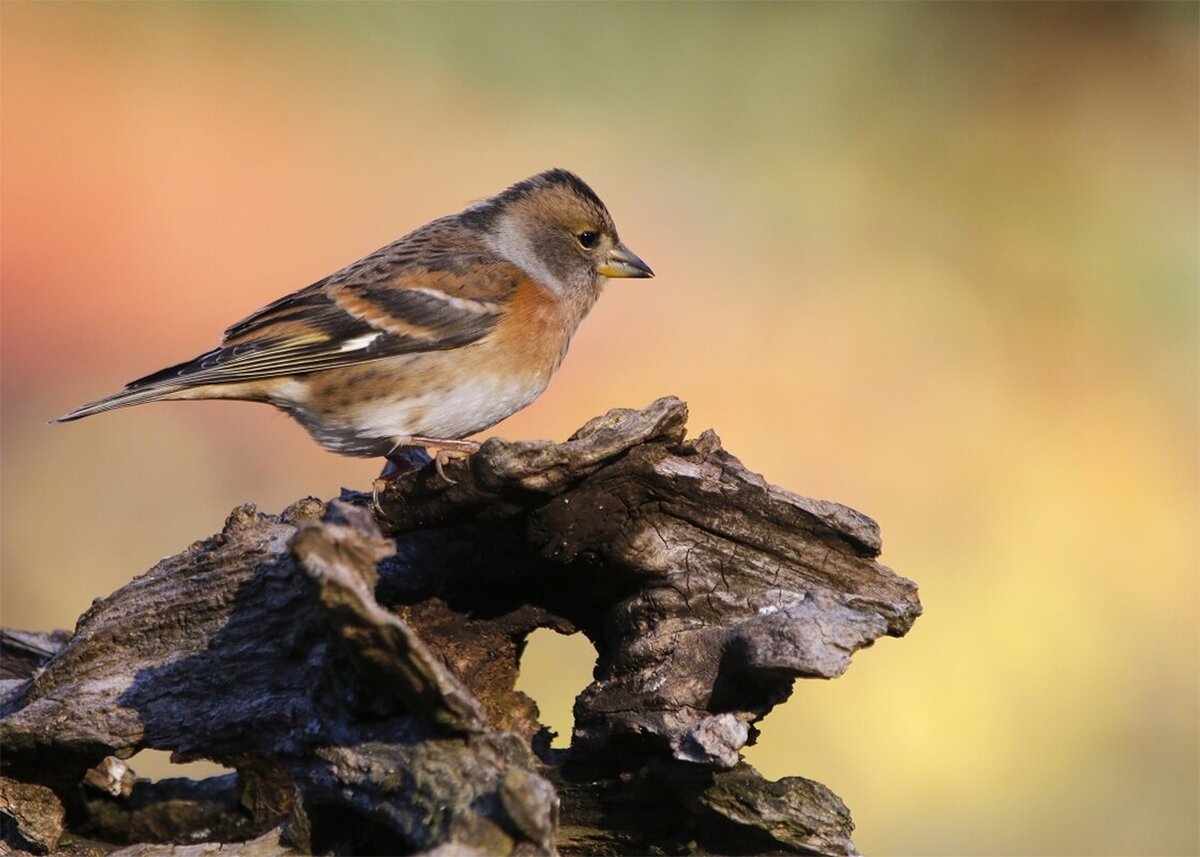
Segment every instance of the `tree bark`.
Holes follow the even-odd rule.
[[[726,853],[854,854],[849,812],[828,788],[797,776],[770,783],[739,758],[757,736],[756,723],[789,695],[797,677],[834,678],[848,668],[852,654],[885,634],[902,637],[921,612],[916,586],[877,562],[881,542],[875,522],[846,507],[789,493],[745,469],[711,431],[685,439],[686,405],[667,397],[642,410],[615,410],[590,422],[565,443],[488,441],[472,456],[422,468],[389,484],[377,498],[348,491],[334,501],[301,500],[277,516],[236,508],[220,533],[161,563],[85,612],[72,635],[7,632],[0,690],[0,817],[6,846],[41,853],[199,854],[362,853],[515,854]],[[526,638],[542,627],[585,634],[599,652],[592,683],[577,698],[570,750],[551,750],[534,702],[514,688]],[[237,771],[199,782],[136,780],[120,761],[145,748],[171,750],[177,760],[212,759]]]

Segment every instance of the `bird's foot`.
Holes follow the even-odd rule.
[[[378,516],[383,513],[379,499],[380,495],[390,484],[428,464],[431,459],[429,455],[419,447],[403,445],[398,445],[388,454],[385,465],[379,476],[372,482],[372,507]]]
[[[479,442],[457,439],[448,439],[430,438],[417,436],[409,439],[409,443],[419,446],[424,447],[427,453],[432,451],[435,469],[439,476],[450,485],[457,484],[457,481],[447,476],[443,468],[445,463],[455,458],[466,458],[479,450],[480,446]]]
[[[372,494],[372,505],[376,512],[381,512],[379,496],[389,484],[404,476],[420,469],[432,460],[440,478],[450,485],[458,483],[445,473],[444,465],[454,458],[468,457],[481,447],[478,442],[456,439],[445,439],[413,436],[396,445],[387,456],[387,463],[380,475],[373,483]]]

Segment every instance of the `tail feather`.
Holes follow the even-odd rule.
[[[128,383],[123,390],[101,399],[81,406],[49,422],[60,423],[80,419],[94,414],[145,403],[174,398],[206,398],[195,389],[200,386],[188,377],[205,368],[205,362],[221,350],[215,349],[193,359],[158,371]],[[178,395],[187,390],[188,395]]]
[[[50,421],[52,423],[61,423],[76,420],[95,414],[144,403],[167,399],[185,389],[183,385],[174,384],[134,389],[127,388],[117,393],[79,407],[64,415]]]

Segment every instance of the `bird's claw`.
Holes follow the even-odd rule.
[[[455,485],[459,482],[446,474],[444,467],[446,463],[455,458],[468,458],[480,448],[478,443],[465,440],[448,440],[420,437],[413,437],[396,446],[387,457],[388,462],[380,476],[374,480],[372,488],[372,507],[377,514],[382,514],[380,496],[388,484],[407,474],[415,472],[430,461],[429,452],[433,451],[432,460],[437,476],[448,485]]]
[[[455,458],[464,459],[469,458],[472,453],[468,451],[455,449],[439,448],[434,456],[433,461],[436,472],[441,479],[450,485],[458,484],[458,480],[452,478],[447,475],[444,470],[445,463]]]
[[[384,513],[380,500],[380,495],[382,491],[392,480],[381,476],[372,481],[372,510],[377,517],[382,517]]]

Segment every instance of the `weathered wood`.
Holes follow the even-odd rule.
[[[853,654],[884,634],[903,636],[921,611],[915,586],[875,561],[881,545],[875,523],[850,509],[771,486],[723,450],[713,432],[685,439],[686,406],[668,397],[640,411],[617,410],[591,421],[565,443],[487,441],[475,455],[409,474],[381,492],[374,515],[370,496],[349,493],[330,503],[304,499],[275,517],[237,508],[218,534],[163,562],[84,613],[73,635],[6,635],[6,681],[0,681],[0,727],[4,775],[18,785],[44,786],[67,812],[67,835],[146,849],[136,853],[192,854],[198,832],[251,853],[321,852],[586,853],[853,853],[849,812],[827,788],[797,777],[770,784],[739,759],[762,717],[789,695],[796,677],[837,677]],[[594,681],[577,699],[570,751],[550,751],[533,702],[514,688],[526,637],[539,627],[586,634],[599,652]],[[212,758],[238,773],[202,783],[138,781],[126,795],[99,763],[149,747],[173,751],[178,759]]]
[[[43,786],[0,777],[0,822],[4,843],[11,847],[41,853],[52,851],[57,847],[65,829],[64,821],[65,812],[61,802],[52,790]]]

